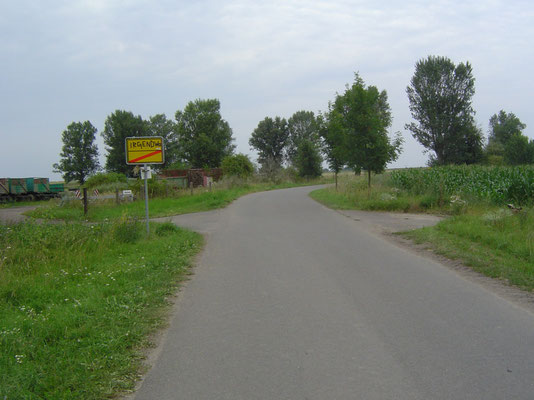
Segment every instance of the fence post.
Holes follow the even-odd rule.
[[[87,188],[83,188],[83,202],[84,212],[84,216],[86,216],[88,212],[88,203],[87,192]]]
[[[120,204],[119,195],[119,190],[117,187],[115,191],[115,196],[116,204],[118,205]]]

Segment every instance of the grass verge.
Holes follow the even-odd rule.
[[[465,215],[455,216],[442,221],[435,226],[407,232],[400,234],[418,243],[426,243],[436,252],[449,258],[461,260],[464,264],[485,275],[500,280],[528,291],[534,291],[534,213],[531,211],[515,214],[503,211],[491,211],[483,215]]]
[[[268,183],[262,183],[239,185],[234,187],[215,189],[210,192],[203,189],[196,189],[192,196],[189,191],[184,191],[179,197],[156,198],[150,199],[150,217],[162,217],[197,212],[207,211],[224,207],[240,197],[250,193],[269,190],[280,189],[324,183],[326,180],[315,180],[308,182],[297,183],[287,182],[278,184]],[[111,220],[126,216],[138,218],[143,218],[145,214],[145,205],[143,200],[117,205],[111,200],[107,202],[90,203],[88,216],[84,217],[81,201],[73,201],[66,204],[57,201],[53,201],[26,214],[34,218],[49,219],[56,219],[72,221],[100,221]]]
[[[179,282],[186,277],[192,258],[201,248],[203,238],[195,233],[178,228],[171,224],[153,224],[151,237],[145,237],[142,224],[128,218],[109,223],[90,225],[76,223],[51,225],[27,223],[8,226],[0,225],[0,355],[0,399],[96,399],[111,398],[118,393],[132,389],[140,371],[142,349],[148,347],[147,336],[161,325],[168,303],[165,298],[174,293]]]
[[[534,291],[534,209],[526,207],[519,211],[513,212],[504,207],[489,203],[485,200],[472,197],[468,201],[456,196],[443,196],[435,192],[415,194],[397,189],[391,184],[388,174],[376,177],[371,193],[368,191],[365,180],[359,177],[345,175],[341,180],[338,190],[332,187],[311,192],[310,196],[318,202],[335,209],[351,209],[408,212],[428,212],[451,216],[434,226],[400,234],[419,243],[425,243],[436,252],[449,258],[461,260],[462,263],[487,276],[498,279],[528,291]]]

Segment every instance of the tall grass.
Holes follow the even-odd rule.
[[[464,214],[445,220],[434,227],[403,233],[418,242],[428,242],[438,252],[447,256],[460,259],[466,264],[490,277],[496,278],[530,291],[534,290],[534,213],[532,209],[515,213],[505,209],[496,209],[481,215]]]
[[[111,398],[118,392],[131,389],[138,375],[142,356],[140,349],[147,346],[147,334],[161,324],[162,307],[166,304],[166,296],[174,292],[176,285],[186,275],[191,258],[201,245],[201,237],[191,232],[175,228],[156,228],[154,237],[146,238],[142,226],[132,219],[127,218],[113,223],[86,225],[76,223],[51,225],[27,223],[9,226],[0,225],[0,399],[96,399]]]

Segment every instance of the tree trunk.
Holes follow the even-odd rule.
[[[368,198],[370,198],[371,188],[371,171],[372,170],[368,169]]]

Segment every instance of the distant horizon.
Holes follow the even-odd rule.
[[[490,117],[502,110],[513,113],[527,126],[523,133],[534,139],[534,116],[531,111],[530,93],[534,92],[534,81],[531,77],[534,54],[530,49],[534,34],[534,4],[525,0],[495,1],[490,4],[440,0],[432,3],[388,1],[378,4],[347,0],[275,1],[264,4],[249,0],[179,2],[135,0],[125,3],[100,0],[67,2],[55,0],[41,4],[24,0],[5,4],[0,25],[0,57],[3,67],[2,82],[3,94],[0,105],[0,133],[5,151],[0,162],[0,177],[36,176],[58,180],[60,175],[53,172],[52,165],[60,160],[61,134],[71,122],[89,121],[98,129],[97,140],[101,164],[105,162],[105,148],[101,135],[106,117],[118,109],[130,111],[144,119],[163,112],[170,119],[190,101],[200,98],[218,98],[221,103],[221,114],[233,130],[237,152],[247,154],[256,162],[256,155],[248,146],[248,139],[259,122],[268,116],[289,118],[297,110],[326,111],[330,102],[359,73],[365,83],[387,91],[393,117],[390,133],[401,132],[405,140],[403,153],[390,167],[425,167],[429,156],[403,125],[412,121],[406,91],[418,60],[434,55],[449,57],[455,64],[469,61],[473,67],[476,90],[473,100],[477,123],[487,138]]]

